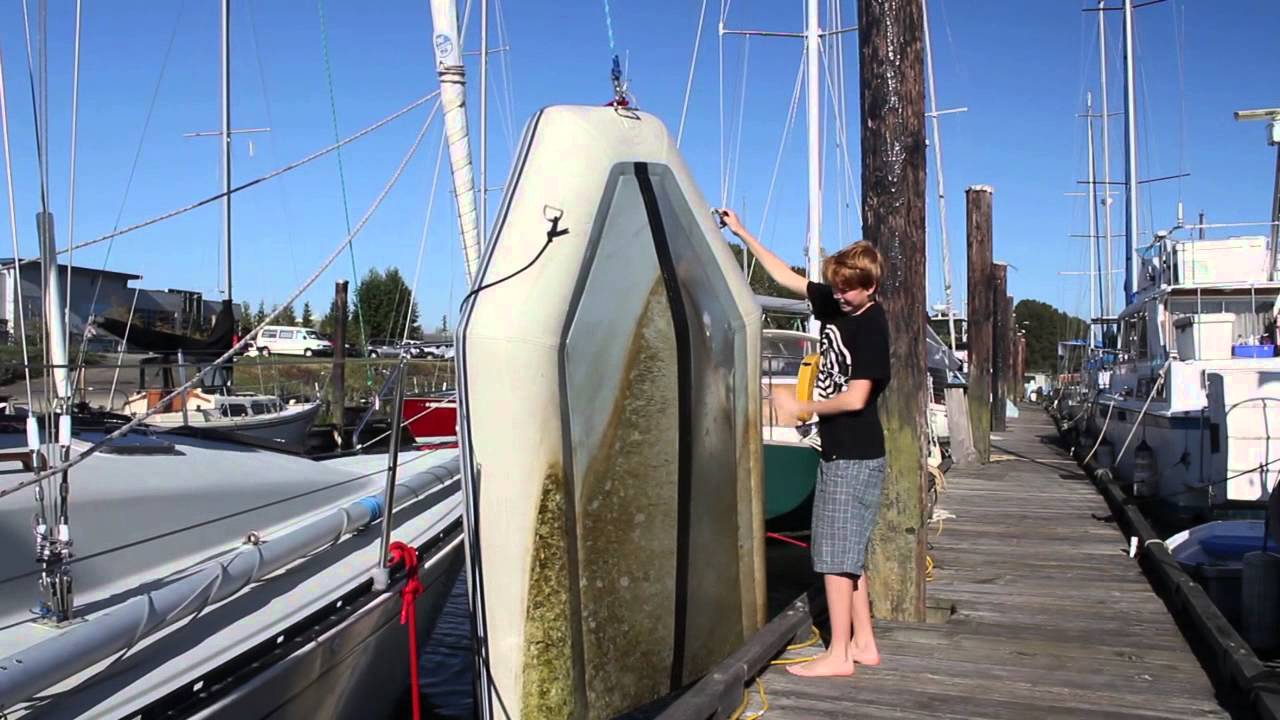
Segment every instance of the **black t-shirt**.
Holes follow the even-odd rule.
[[[887,319],[880,303],[876,302],[855,316],[842,311],[830,285],[810,281],[807,287],[807,294],[815,318],[820,321],[820,361],[813,399],[831,398],[846,390],[854,379],[872,380],[872,392],[863,410],[819,417],[818,424],[822,460],[851,459],[877,459],[885,456],[883,430],[878,416],[877,401],[890,379],[890,334]]]

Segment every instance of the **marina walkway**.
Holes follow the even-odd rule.
[[[951,601],[956,612],[945,624],[876,623],[883,664],[859,668],[854,678],[817,680],[793,677],[781,667],[772,667],[761,677],[769,700],[766,720],[842,718],[876,719],[979,718],[996,720],[1038,718],[1224,718],[1232,716],[1217,703],[1212,685],[1164,606],[1127,552],[1125,539],[1108,518],[1108,506],[1058,444],[1051,420],[1036,408],[1024,407],[1020,418],[1010,420],[1008,432],[993,435],[993,464],[974,470],[952,469],[938,505],[957,516],[929,529],[936,577],[928,586],[930,607]],[[762,707],[754,690],[745,716]],[[788,657],[820,651],[815,648],[791,652]]]

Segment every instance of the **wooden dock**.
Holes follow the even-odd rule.
[[[928,718],[1023,719],[1030,718],[1232,718],[1219,703],[1207,674],[1135,561],[1128,557],[1126,539],[1110,519],[1107,505],[1077,466],[1058,445],[1054,425],[1039,409],[1026,407],[1005,432],[992,435],[992,463],[974,470],[952,470],[937,505],[956,517],[929,525],[935,578],[928,584],[929,606],[953,603],[956,611],[945,624],[876,623],[883,663],[877,667],[860,667],[853,678],[815,680],[791,676],[783,667],[771,666],[761,679],[768,698],[767,720],[841,718],[910,720]],[[761,700],[753,690],[744,717],[761,709]],[[821,647],[789,652],[786,657],[818,652]]]

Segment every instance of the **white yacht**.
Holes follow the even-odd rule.
[[[1274,279],[1270,244],[1261,236],[1178,240],[1168,233],[1157,233],[1157,240],[1142,254],[1137,293],[1119,317],[1119,359],[1108,372],[1099,373],[1100,387],[1090,410],[1089,427],[1115,449],[1115,473],[1139,497],[1152,497],[1183,515],[1211,515],[1227,509],[1260,509],[1274,487],[1280,462],[1280,358],[1275,357],[1275,330],[1280,283]]]

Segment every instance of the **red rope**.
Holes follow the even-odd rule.
[[[766,533],[766,537],[782,541],[794,545],[805,548],[809,548],[809,544],[777,533],[770,532]]]
[[[419,680],[419,656],[417,646],[415,601],[418,595],[422,593],[423,587],[418,577],[419,561],[416,548],[399,541],[390,544],[389,552],[391,564],[404,563],[406,582],[401,592],[402,600],[400,623],[408,626],[409,638],[411,694],[412,700],[412,716],[414,720],[421,720]]]

